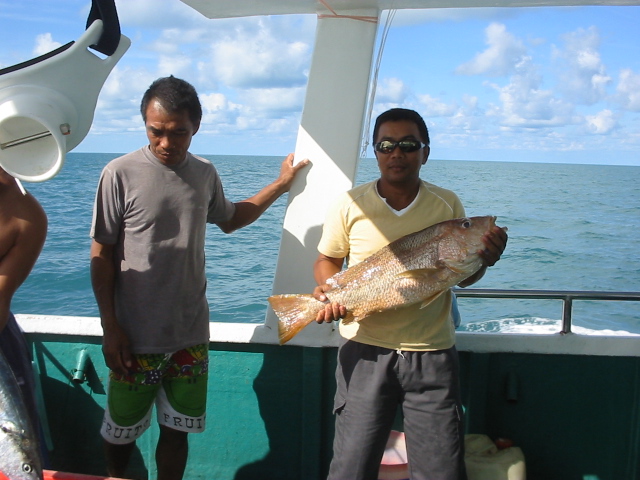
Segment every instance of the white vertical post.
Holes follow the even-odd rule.
[[[316,39],[306,96],[295,152],[296,159],[310,158],[312,166],[296,180],[290,192],[273,289],[273,293],[311,293],[315,285],[312,271],[326,210],[336,195],[352,188],[358,164],[377,27],[377,24],[353,17],[379,18],[376,8],[337,13],[351,17],[331,16],[319,16]],[[333,329],[331,325],[318,325],[314,323],[293,339],[290,344],[320,345],[331,343]],[[269,307],[263,329],[258,329],[256,341],[277,342],[277,318]]]

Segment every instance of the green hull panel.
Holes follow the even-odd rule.
[[[529,480],[558,480],[592,478],[603,480],[635,480],[640,473],[640,357],[608,357],[514,353],[480,353],[460,352],[467,432],[512,439],[524,452]],[[332,411],[336,349],[254,344],[212,343],[210,347],[210,381],[208,395],[207,429],[203,434],[191,435],[189,461],[185,478],[189,480],[312,480],[325,478],[332,453],[333,420]],[[96,337],[66,337],[31,333],[29,337],[32,344],[46,414],[45,432],[50,448],[49,469],[95,475],[106,475],[99,432],[104,407],[107,372]],[[130,471],[131,478],[155,478],[154,452],[158,429],[155,424],[138,442]],[[72,378],[83,350],[89,355],[83,383],[74,382]]]

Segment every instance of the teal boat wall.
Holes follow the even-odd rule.
[[[325,477],[330,459],[333,430],[332,409],[336,350],[332,348],[282,347],[274,345],[211,343],[207,422],[206,433],[190,435],[189,462],[185,479],[317,479]],[[63,337],[38,334],[28,334],[32,345],[46,413],[45,432],[51,450],[49,469],[95,475],[106,474],[99,431],[105,406],[108,371],[104,364],[99,340],[94,337]],[[159,430],[154,421],[151,428],[138,442],[130,470],[131,477],[155,479],[154,452]],[[78,357],[87,351],[90,360],[86,369],[86,380],[80,384],[72,380]]]
[[[466,409],[467,432],[488,434],[491,438],[509,438],[524,451],[528,480],[556,480],[567,479],[632,480],[640,478],[640,358],[578,355],[501,353],[481,353],[461,352],[463,399]]]
[[[640,358],[636,356],[613,356],[461,351],[460,356],[467,432],[512,439],[525,453],[528,480],[582,479],[619,480],[640,478]],[[325,478],[332,453],[333,420],[332,407],[335,383],[336,348],[268,345],[253,343],[211,342],[210,347],[210,375],[206,432],[191,436],[186,479],[247,480],[312,480]],[[101,352],[100,338],[95,336],[54,335],[34,332],[28,334],[41,387],[45,416],[45,437],[49,440],[50,469],[103,476],[106,472],[99,433],[106,396],[107,371]],[[130,473],[131,478],[155,478],[154,451],[158,433],[157,424],[153,425],[138,442]],[[72,380],[82,357],[86,360],[82,384]]]

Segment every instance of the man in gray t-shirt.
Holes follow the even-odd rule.
[[[156,457],[159,480],[181,479],[186,465],[188,446],[187,434],[204,430],[208,362],[209,312],[205,294],[206,288],[204,246],[206,223],[214,223],[227,234],[254,222],[279,196],[288,191],[297,172],[309,162],[305,160],[294,166],[291,153],[283,162],[278,178],[249,199],[234,203],[226,198],[217,171],[211,163],[188,152],[191,140],[199,129],[202,112],[196,91],[189,83],[172,76],[156,80],[144,94],[140,107],[150,145],[110,162],[103,170],[97,190],[91,233],[91,277],[103,328],[103,353],[110,372],[107,406],[101,434],[105,440],[109,476],[123,477],[136,440],[149,426],[151,409],[155,400],[160,431]]]

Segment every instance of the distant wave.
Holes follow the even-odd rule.
[[[457,331],[492,333],[538,334],[555,334],[559,332],[561,328],[561,321],[552,319],[535,317],[520,317],[516,318],[508,318],[462,324]],[[624,330],[598,329],[592,329],[575,325],[572,325],[572,332],[577,334],[584,335],[629,336],[640,337],[639,333],[632,333]]]

